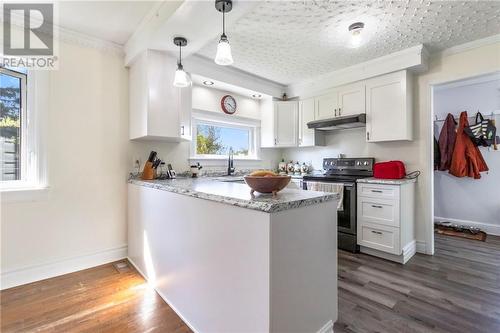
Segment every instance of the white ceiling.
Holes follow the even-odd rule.
[[[144,16],[148,13],[157,2],[153,1],[61,1],[57,3],[59,8],[58,25],[65,28],[122,45],[126,42],[139,25]]]
[[[433,52],[481,38],[500,33],[500,1],[446,1],[407,0],[403,1],[264,1],[247,14],[228,27],[227,32],[232,48],[235,67],[248,72],[284,84],[288,84],[346,67],[423,43]],[[364,22],[363,43],[359,48],[353,48],[350,42],[349,25],[358,21]],[[200,55],[211,58],[215,55],[217,39],[214,39],[199,51]]]

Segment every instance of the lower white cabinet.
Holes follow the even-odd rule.
[[[415,181],[403,180],[405,181],[396,181],[397,185],[365,183],[358,183],[357,210],[357,230],[358,244],[361,248],[361,252],[366,253],[402,263],[406,263],[416,252],[416,245],[414,227],[414,201]]]

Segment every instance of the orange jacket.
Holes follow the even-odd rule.
[[[489,170],[478,148],[472,141],[464,131],[464,127],[469,125],[468,120],[467,112],[463,111],[460,116],[456,139],[449,173],[457,177],[472,177],[476,179],[481,178],[480,172],[487,171]]]

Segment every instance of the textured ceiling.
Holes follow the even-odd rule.
[[[401,50],[419,44],[425,44],[431,52],[440,50],[492,35],[500,33],[500,1],[405,1],[264,1],[226,30],[232,47],[235,67],[254,74],[280,83],[287,84],[316,76]],[[361,45],[357,49],[352,46],[348,26],[357,21],[365,22]],[[197,53],[212,59],[215,55],[217,40],[213,40]]]

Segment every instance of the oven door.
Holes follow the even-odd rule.
[[[337,211],[338,219],[338,228],[339,232],[355,235],[357,231],[356,220],[356,182],[336,181],[330,181],[336,183],[341,183],[344,185],[343,202],[343,211]],[[302,185],[303,190],[307,190],[307,183],[316,181],[312,180],[305,180]],[[320,183],[327,183],[324,181],[320,181]]]
[[[338,211],[338,229],[340,232],[347,233],[352,235],[356,235],[357,230],[356,221],[356,183],[344,183],[343,207],[343,211]]]

